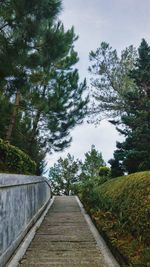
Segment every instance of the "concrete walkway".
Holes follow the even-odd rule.
[[[43,222],[37,232],[33,240],[21,261],[19,265],[21,267],[74,267],[72,266],[81,267],[103,267],[108,266],[104,263],[104,259],[89,227],[86,221],[77,201],[75,197],[55,197],[54,203],[48,212]]]

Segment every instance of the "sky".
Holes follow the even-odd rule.
[[[75,44],[75,49],[78,53],[80,60],[76,67],[79,69],[80,80],[82,81],[86,76],[88,83],[89,88],[90,86],[90,79],[88,71],[89,61],[89,53],[91,50],[95,51],[100,45],[102,41],[108,42],[111,46],[119,52],[131,44],[138,48],[143,37],[150,43],[150,0],[142,0],[144,1],[136,0],[63,0],[63,8],[60,19],[64,24],[66,30],[73,26],[75,27],[75,32],[79,37]],[[73,139],[71,146],[61,153],[54,153],[47,156],[48,167],[51,167],[57,161],[60,156],[64,158],[69,153],[80,159],[84,160],[84,154],[90,150],[92,144],[94,144],[97,150],[102,153],[103,157],[106,162],[113,157],[113,152],[115,148],[116,141],[122,140],[122,138],[111,124],[106,121],[102,121],[97,127],[90,125],[85,122],[70,132]]]

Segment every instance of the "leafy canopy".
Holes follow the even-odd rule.
[[[78,174],[79,168],[79,162],[74,159],[74,157],[69,154],[68,154],[66,158],[65,159],[59,158],[58,162],[54,164],[54,166],[50,168],[49,175],[49,177],[53,194],[60,195],[58,194],[62,194],[69,195],[74,183],[78,182],[79,178]]]
[[[92,76],[91,80],[92,92],[91,96],[93,100],[90,110],[91,121],[95,123],[99,123],[102,119],[107,118],[111,119],[120,117],[121,114],[124,113],[127,107],[125,97],[128,92],[136,90],[136,86],[133,79],[129,75],[130,70],[133,69],[134,65],[137,55],[136,49],[132,46],[130,46],[121,52],[121,56],[119,57],[116,50],[113,50],[111,46],[107,42],[102,42],[99,47],[95,52],[91,50],[89,57],[91,64],[89,68],[89,71]]]
[[[44,159],[47,152],[58,151],[62,150],[71,143],[70,131],[77,124],[82,123],[87,111],[87,106],[88,98],[83,96],[86,86],[86,81],[80,83],[78,71],[74,65],[79,61],[78,56],[74,49],[74,43],[77,39],[73,27],[65,32],[63,24],[59,21],[58,16],[62,8],[61,1],[57,0],[33,1],[25,0],[15,1],[11,0],[9,1],[2,1],[0,8],[0,91],[0,117],[2,118],[0,126],[0,137],[7,140],[17,146],[28,154],[36,161],[38,168],[37,172],[39,175],[44,167]]]
[[[150,151],[150,113],[149,109],[150,105],[150,47],[147,42],[143,39],[137,51],[131,46],[123,51],[120,58],[118,56],[116,50],[113,50],[107,43],[102,43],[100,48],[95,52],[91,52],[90,59],[93,65],[90,67],[90,71],[93,75],[92,83],[94,92],[95,105],[91,112],[94,116],[97,115],[99,119],[94,119],[94,122],[97,122],[106,115],[110,122],[116,125],[117,129],[125,138],[125,142],[117,142],[117,149],[114,153],[114,159],[110,160],[112,168],[112,176],[119,176],[126,172],[130,173],[143,170],[150,170],[150,157],[149,159]]]
[[[85,153],[85,159],[81,166],[82,169],[81,176],[86,177],[91,177],[92,179],[97,176],[99,175],[99,168],[103,166],[105,166],[105,164],[104,160],[102,156],[102,153],[97,151],[94,145],[93,146],[92,144],[91,149],[89,152]]]

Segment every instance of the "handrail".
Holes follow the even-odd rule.
[[[23,185],[38,183],[45,181],[48,185],[50,188],[50,184],[47,178],[46,177],[38,176],[28,175],[12,174],[0,173],[0,188],[5,187],[9,187]]]

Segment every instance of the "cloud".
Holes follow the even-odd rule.
[[[106,41],[110,43],[112,47],[117,49],[119,51],[132,44],[138,47],[142,37],[146,38],[149,43],[150,41],[149,27],[150,23],[150,1],[148,0],[141,1],[135,0],[80,0],[63,0],[64,9],[62,13],[61,18],[65,25],[66,29],[67,29],[74,25],[76,34],[81,38],[76,42],[75,47],[79,54],[80,60],[77,66],[78,66],[81,79],[89,76],[87,71],[89,64],[88,56],[90,51],[96,49],[102,41]],[[71,147],[62,153],[56,153],[48,156],[49,167],[61,156],[65,157],[68,152],[75,155],[78,158],[84,158],[84,154],[89,150],[92,144],[95,144],[96,148],[101,151],[106,161],[112,157],[116,141],[122,138],[111,124],[104,121],[96,128],[92,125],[84,124],[75,128],[72,132],[73,140]]]
[[[52,166],[60,156],[64,158],[65,157],[66,157],[68,153],[70,153],[76,157],[74,158],[84,159],[84,154],[88,151],[90,150],[92,144],[94,144],[99,152],[102,152],[104,158],[106,162],[113,156],[113,152],[115,148],[116,142],[116,140],[122,140],[122,137],[118,135],[117,131],[114,129],[116,128],[106,121],[102,121],[100,125],[96,127],[92,125],[85,123],[82,125],[76,127],[72,133],[73,141],[70,147],[63,152],[61,153],[57,153],[53,155],[48,155],[47,159],[49,163],[49,166]]]

